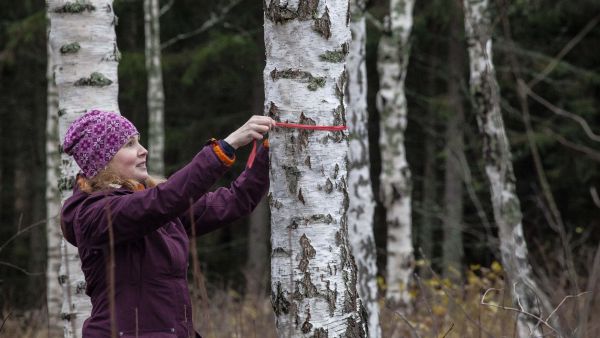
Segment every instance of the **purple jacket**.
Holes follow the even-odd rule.
[[[115,242],[115,296],[117,331],[120,337],[136,337],[136,310],[138,336],[149,338],[195,337],[187,279],[187,270],[191,224],[195,225],[196,234],[201,235],[250,213],[268,190],[268,149],[261,147],[253,167],[244,171],[228,188],[220,188],[213,192],[208,190],[228,169],[211,148],[206,145],[189,164],[175,173],[165,182],[155,187],[135,192],[123,189],[88,194],[79,190],[76,183],[73,195],[65,203],[62,210],[63,233],[66,239],[78,249],[87,286],[86,293],[90,297],[93,306],[90,318],[85,321],[83,328],[83,338],[110,337],[110,319],[107,282],[108,234],[109,217],[112,222]]]

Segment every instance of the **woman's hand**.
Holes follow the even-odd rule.
[[[276,121],[269,117],[257,115],[253,115],[246,123],[223,140],[236,149],[237,149],[248,144],[254,140],[262,140],[264,136],[262,136],[276,126]]]

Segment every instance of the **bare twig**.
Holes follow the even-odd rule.
[[[453,330],[454,326],[454,322],[452,322],[450,327],[449,328],[442,337],[443,338],[447,337],[448,334]]]
[[[503,292],[503,289],[493,288],[488,288],[484,293],[481,298],[480,304],[486,306],[499,309],[516,312],[536,319],[540,323],[554,332],[560,335],[560,332],[550,325],[548,321],[559,309],[563,305],[567,299],[572,298],[576,298],[588,293],[590,291],[583,292],[576,295],[569,295],[563,298],[563,299],[559,304],[545,319],[524,310],[522,306],[518,297],[517,298],[517,302],[520,308],[511,307],[490,303],[485,301],[486,296],[491,292]]]
[[[384,23],[373,16],[370,12],[366,11],[365,11],[364,15],[365,15],[366,20],[370,22],[376,29],[380,31],[380,32],[385,31]]]
[[[581,117],[575,114],[558,107],[554,105],[533,91],[527,85],[523,84],[523,89],[526,90],[527,95],[536,101],[544,106],[555,114],[561,116],[571,119],[581,125],[587,136],[593,141],[600,142],[600,135],[594,133],[588,123]]]
[[[26,270],[23,268],[11,263],[0,261],[0,265],[6,266],[17,270],[29,276],[36,276],[43,275],[46,273],[44,272],[30,272]]]
[[[398,311],[394,311],[394,313],[398,315],[409,327],[413,338],[421,338],[416,328],[411,324],[407,318]]]
[[[167,4],[160,8],[159,17],[162,16],[169,11],[172,7],[175,1],[176,0],[170,0]]]
[[[551,73],[556,67],[560,62],[563,57],[569,52],[600,22],[600,13],[593,18],[586,25],[574,38],[569,41],[552,61],[545,68],[545,69],[526,85],[531,89]]]
[[[223,20],[230,10],[241,2],[241,0],[233,0],[223,7],[218,13],[211,13],[210,18],[206,21],[198,28],[192,31],[186,33],[182,33],[172,38],[161,44],[161,50],[165,49],[180,41],[187,39],[200,34],[206,31],[210,28],[214,26]]]
[[[556,133],[549,128],[545,128],[544,130],[546,134],[550,135],[558,141],[562,145],[566,147],[582,153],[586,155],[591,159],[595,161],[600,162],[600,152],[588,147],[583,145],[577,144],[568,140],[560,134]]]
[[[595,187],[591,187],[590,189],[590,193],[594,202],[595,205],[599,208],[600,208],[600,198],[598,194],[597,190]]]
[[[12,311],[10,311],[4,319],[3,318],[2,325],[0,325],[0,333],[1,333],[3,328],[5,324],[12,314]]]
[[[20,229],[12,236],[5,241],[0,247],[0,252],[11,242],[19,236],[25,232],[26,232],[37,226],[41,225],[46,224],[47,220],[44,219],[34,223],[22,229]]]

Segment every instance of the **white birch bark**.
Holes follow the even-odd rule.
[[[47,108],[46,131],[46,219],[47,255],[46,291],[48,314],[48,327],[50,336],[57,336],[62,330],[61,315],[61,287],[59,283],[59,268],[61,264],[60,255],[60,245],[62,237],[59,221],[59,215],[61,206],[60,193],[58,187],[60,172],[59,133],[58,126],[58,95],[53,76],[54,64],[50,45],[48,41],[47,48],[48,59],[47,64]]]
[[[278,337],[365,337],[364,319],[360,315],[361,305],[356,291],[357,271],[348,242],[347,214],[348,210],[347,165],[348,145],[346,132],[306,131],[280,128],[271,134],[271,181],[269,197],[272,229],[271,276],[272,298]],[[345,125],[344,95],[346,78],[345,61],[350,40],[349,19],[349,4],[347,0],[302,0],[290,1],[268,0],[264,2],[266,65],[264,72],[266,112],[276,120],[318,125]]]
[[[153,155],[148,157],[148,161],[149,169],[152,173],[160,176],[164,175],[164,146],[165,142],[164,119],[164,93],[161,62],[160,27],[160,9],[158,0],[144,0],[145,43],[145,60],[148,80],[147,97],[148,116],[149,118],[148,141],[149,153]]]
[[[357,286],[359,296],[368,315],[367,327],[370,338],[381,338],[381,327],[379,321],[379,306],[377,296],[377,282],[376,248],[373,229],[373,220],[375,204],[371,184],[368,131],[367,88],[366,57],[366,25],[364,13],[366,4],[364,0],[352,0],[350,4],[351,8],[351,16],[350,29],[352,34],[347,63],[348,82],[346,95],[347,113],[347,125],[349,129],[348,182],[349,189],[348,232],[350,246],[356,262],[358,275]]]
[[[380,89],[377,95],[377,107],[380,113],[380,144],[382,155],[382,171],[380,177],[380,193],[383,204],[386,209],[387,237],[387,245],[386,298],[394,303],[406,306],[409,302],[408,286],[410,277],[414,269],[414,251],[412,241],[411,196],[412,188],[411,173],[406,158],[404,139],[407,121],[407,105],[404,87],[410,50],[409,39],[412,27],[414,0],[390,0],[390,29],[381,37],[378,53],[378,70],[380,78]]]
[[[473,104],[483,142],[485,169],[491,188],[491,197],[494,215],[499,231],[501,258],[508,280],[507,286],[511,287],[513,301],[517,307],[530,314],[543,318],[541,310],[548,307],[549,301],[541,291],[532,277],[532,270],[528,260],[528,251],[522,228],[522,215],[515,185],[516,181],[513,169],[510,149],[500,109],[500,93],[492,60],[492,46],[489,4],[488,0],[464,0],[465,16],[465,24],[470,62],[470,86]],[[544,333],[536,319],[523,313],[518,315],[518,337],[542,337]]]
[[[49,41],[55,63],[54,77],[58,92],[60,144],[64,141],[64,136],[69,124],[86,111],[93,108],[119,113],[117,98],[118,94],[117,67],[120,56],[116,44],[115,26],[116,20],[112,7],[113,0],[66,1],[62,0],[47,0],[47,7],[50,23]],[[61,313],[65,326],[65,337],[81,337],[82,322],[89,317],[91,310],[90,298],[85,294],[85,281],[82,271],[77,249],[63,240],[62,261],[59,280],[63,288],[63,303]],[[62,202],[70,196],[75,175],[80,171],[71,157],[63,153],[61,148],[61,168],[59,186]]]

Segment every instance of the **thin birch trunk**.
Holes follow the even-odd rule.
[[[46,219],[47,255],[46,288],[49,336],[58,336],[62,330],[61,319],[61,288],[59,282],[59,268],[61,264],[60,255],[60,244],[62,237],[59,221],[59,216],[61,205],[60,192],[58,188],[60,173],[59,133],[58,102],[58,95],[53,76],[53,70],[54,64],[49,40],[47,46],[48,59],[47,64],[47,107],[46,130]],[[50,28],[48,25],[48,33]]]
[[[414,251],[412,242],[411,197],[412,188],[411,173],[406,158],[404,139],[407,121],[407,105],[404,87],[410,50],[409,39],[412,27],[414,0],[390,0],[390,30],[383,35],[380,41],[378,55],[378,70],[380,77],[380,90],[377,95],[377,107],[380,113],[380,145],[382,156],[382,169],[380,177],[380,191],[382,203],[386,209],[387,237],[387,255],[386,298],[392,302],[401,305],[408,305],[409,301],[408,284],[414,268]]]
[[[348,205],[347,170],[348,143],[346,132],[311,131],[279,129],[271,134],[271,181],[269,197],[272,229],[271,275],[272,301],[276,319],[278,337],[365,337],[364,319],[360,315],[362,308],[356,289],[357,271],[348,241]],[[265,112],[277,120],[316,125],[345,125],[345,106],[344,99],[346,76],[345,65],[350,39],[349,18],[349,4],[347,0],[300,0],[283,2],[266,0],[264,4],[266,57],[266,66],[264,71],[265,93]]]
[[[94,108],[108,111],[119,112],[117,99],[118,93],[117,68],[120,55],[117,48],[115,30],[116,18],[113,11],[112,0],[94,0],[73,2],[60,0],[47,0],[47,8],[51,26],[49,37],[54,63],[54,78],[58,93],[59,134],[61,145],[67,129],[71,122],[88,110]],[[59,275],[59,280],[63,288],[63,303],[61,313],[65,326],[65,337],[80,337],[83,321],[90,316],[91,306],[89,298],[85,293],[86,284],[82,271],[77,249],[62,240],[62,263]],[[75,175],[80,171],[73,159],[64,153],[61,148],[61,171],[59,181],[59,188],[62,201],[70,196]]]
[[[381,338],[381,327],[379,321],[379,307],[377,293],[377,278],[376,249],[373,229],[375,204],[371,184],[368,131],[367,88],[366,57],[366,38],[365,1],[353,0],[349,3],[351,7],[351,17],[350,28],[352,35],[352,41],[350,45],[347,64],[348,82],[346,94],[346,101],[348,118],[347,123],[350,133],[348,164],[349,207],[348,211],[349,241],[357,265],[358,273],[357,287],[359,296],[362,301],[368,317],[367,326],[369,338]]]
[[[511,287],[513,303],[525,313],[519,313],[517,324],[519,337],[542,337],[544,333],[539,322],[532,315],[543,318],[542,309],[549,307],[550,301],[541,291],[532,277],[532,270],[528,260],[528,251],[522,228],[522,215],[515,185],[516,181],[513,169],[510,149],[500,109],[500,93],[492,60],[492,47],[489,5],[488,0],[464,0],[465,16],[465,24],[470,62],[470,83],[473,105],[482,137],[485,168],[491,188],[491,196],[494,215],[499,231],[501,258],[508,280],[507,285]]]
[[[448,62],[450,78],[447,85],[448,92],[449,116],[446,132],[444,201],[445,210],[443,224],[444,233],[443,246],[443,273],[445,277],[458,281],[461,277],[462,262],[464,254],[462,234],[463,226],[463,187],[461,159],[464,152],[464,108],[462,102],[460,87],[464,69],[462,46],[460,36],[462,29],[458,6],[455,2],[451,2],[450,19],[450,37],[448,53]]]
[[[144,0],[145,43],[145,58],[148,82],[147,95],[147,104],[149,121],[148,138],[149,153],[153,155],[148,157],[148,161],[149,169],[152,173],[160,176],[164,175],[164,147],[165,141],[164,118],[164,91],[162,75],[161,58],[160,31],[160,9],[158,0]]]

